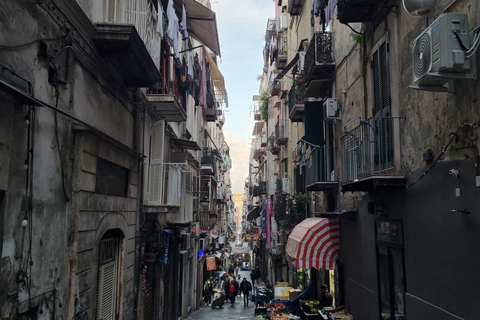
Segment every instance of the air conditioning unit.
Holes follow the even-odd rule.
[[[205,238],[201,238],[200,240],[199,238],[199,250],[204,250],[205,248],[206,243],[206,239]]]
[[[341,118],[340,113],[340,109],[336,98],[327,98],[324,103],[326,111],[326,118],[332,120],[340,120]]]
[[[413,80],[416,85],[411,88],[436,91],[445,91],[443,85],[447,82],[453,79],[476,79],[476,61],[475,54],[470,55],[465,50],[470,48],[473,42],[468,31],[467,15],[456,13],[443,13],[416,38],[413,44],[412,60],[413,66]]]
[[[183,250],[189,250],[190,248],[190,233],[181,233],[181,245],[180,249]]]
[[[282,13],[280,17],[280,29],[283,30],[287,29],[288,27],[288,13]]]

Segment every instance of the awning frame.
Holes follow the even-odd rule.
[[[289,236],[286,247],[286,259],[297,268],[304,268],[308,269],[312,267],[318,269],[323,268],[329,270],[334,270],[339,255],[340,247],[340,227],[338,218],[320,218],[315,217],[311,218],[307,218],[297,225]]]

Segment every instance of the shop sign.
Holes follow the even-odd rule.
[[[217,270],[216,269],[216,262],[215,257],[209,257],[207,258],[206,259],[207,271]]]

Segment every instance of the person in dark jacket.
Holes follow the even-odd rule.
[[[228,295],[227,295],[232,305],[235,303],[236,296],[237,296],[239,288],[239,285],[237,281],[232,277],[230,277],[229,280],[230,280],[228,286]]]
[[[320,306],[321,308],[326,307],[332,307],[333,305],[333,297],[328,291],[328,287],[324,284],[323,283],[320,287],[321,291],[320,298]]]
[[[246,277],[244,277],[242,282],[240,284],[240,292],[242,292],[244,296],[244,306],[248,307],[249,297],[250,290],[251,292],[252,290],[252,285],[251,283],[247,281]]]

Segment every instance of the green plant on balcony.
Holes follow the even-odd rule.
[[[287,194],[278,194],[274,203],[274,213],[275,219],[279,225],[282,230],[291,229],[305,218],[305,214],[306,206],[310,200],[307,194],[297,193],[293,197]]]
[[[263,120],[267,120],[268,118],[268,103],[269,93],[266,89],[266,91],[263,91],[260,98],[260,104],[259,106],[261,115]]]
[[[303,81],[301,82],[296,82],[295,87],[295,93],[297,102],[304,101],[304,97],[306,92],[305,82]]]

